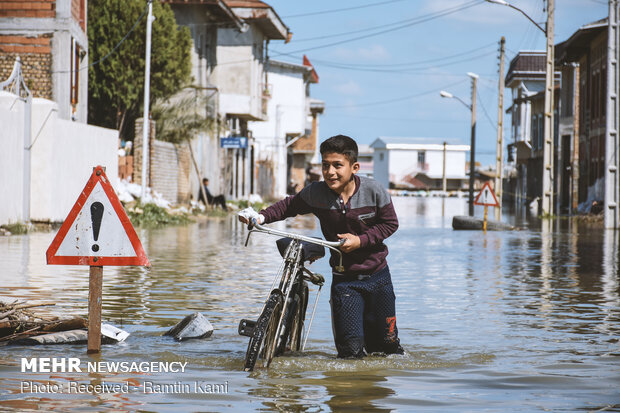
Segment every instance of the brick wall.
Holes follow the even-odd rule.
[[[153,139],[150,148],[150,163],[148,184],[152,189],[162,194],[165,199],[174,203],[188,203],[190,198],[190,169],[191,161],[188,146],[185,144],[178,145]],[[136,124],[134,143],[134,169],[133,182],[141,185],[142,153],[142,119],[137,119]],[[154,122],[152,122],[151,136],[155,136],[155,132]]]
[[[79,22],[80,27],[85,30],[86,9],[85,4],[85,0],[71,0],[71,12],[72,16],[75,20]]]
[[[52,91],[51,68],[52,61],[51,48],[51,34],[44,34],[42,35],[29,37],[16,35],[0,35],[0,80],[6,80],[11,73],[17,56],[21,59],[24,78],[28,87],[32,92],[34,97],[39,97],[48,99],[52,99]]]
[[[54,18],[56,15],[55,6],[56,8],[56,0],[24,0],[20,1],[8,0],[2,0],[0,3],[0,17],[23,17],[46,18]]]

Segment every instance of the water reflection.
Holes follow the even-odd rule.
[[[616,404],[620,398],[619,360],[620,304],[618,233],[571,221],[559,221],[543,225],[538,221],[525,222],[522,217],[505,216],[504,220],[524,227],[521,231],[490,232],[451,230],[451,216],[467,214],[467,199],[417,198],[393,198],[401,228],[387,241],[390,251],[388,258],[395,286],[400,336],[408,355],[398,358],[371,358],[361,361],[335,360],[327,293],[321,296],[306,352],[277,358],[269,371],[241,372],[248,339],[237,334],[237,321],[258,316],[281,260],[273,237],[255,233],[245,248],[247,229],[233,218],[205,220],[187,226],[137,231],[154,268],[106,267],[104,271],[103,318],[125,328],[132,336],[120,346],[104,346],[104,360],[188,361],[190,368],[185,374],[171,377],[149,377],[158,380],[207,380],[230,383],[230,393],[206,399],[200,395],[102,395],[71,398],[22,394],[18,385],[24,377],[46,381],[95,383],[99,380],[135,380],[138,384],[148,377],[129,375],[26,376],[18,370],[20,357],[50,356],[84,357],[85,346],[0,348],[0,409],[13,410],[101,410],[216,411],[261,410],[306,411],[350,410],[391,411],[414,405],[419,409],[454,411],[490,409],[497,411],[523,409],[524,400],[533,400],[524,410],[555,410],[594,409]],[[88,268],[45,265],[45,252],[55,234],[38,233],[25,236],[0,237],[0,296],[31,301],[57,301],[57,306],[40,310],[64,316],[87,314]],[[178,343],[160,335],[171,325],[193,311],[203,312],[215,327],[215,334],[207,340]],[[303,217],[273,226],[315,236],[321,233],[313,217]],[[314,263],[312,269],[330,277],[326,259]]]

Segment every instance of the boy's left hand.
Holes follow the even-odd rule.
[[[345,242],[339,247],[343,252],[348,253],[357,249],[360,248],[360,240],[358,236],[350,233],[344,234],[337,234],[339,239],[345,239]]]

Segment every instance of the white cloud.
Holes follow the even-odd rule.
[[[522,19],[524,23],[531,24],[526,21],[526,17],[520,14],[518,11],[506,6],[489,3],[483,3],[472,7],[453,13],[441,18],[465,22],[499,26],[502,25],[512,25],[518,22]],[[541,2],[537,0],[510,0],[510,3],[522,10],[537,22],[544,23],[546,14],[543,11]],[[444,11],[466,3],[464,0],[446,0],[438,1],[432,0],[427,2],[426,6],[422,9],[424,13],[434,13]]]
[[[362,95],[363,92],[361,86],[356,82],[352,80],[347,81],[339,84],[334,87],[336,91],[344,95],[353,96],[357,96]]]

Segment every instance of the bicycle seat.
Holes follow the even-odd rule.
[[[302,248],[302,261],[308,261],[324,257],[325,255],[325,250],[323,246],[306,242],[301,240]],[[283,258],[288,246],[293,239],[287,237],[285,238],[281,238],[276,241],[277,246],[280,253]]]

